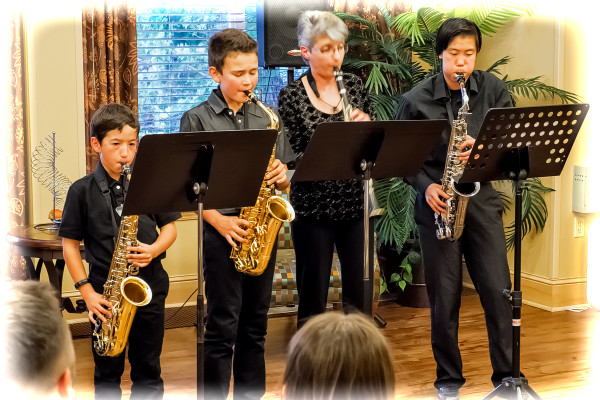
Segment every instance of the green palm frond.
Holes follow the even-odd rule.
[[[390,120],[394,118],[396,114],[398,106],[399,100],[399,96],[395,95],[383,94],[377,94],[370,92],[369,95],[369,99],[371,103],[371,107],[375,114],[376,120]]]
[[[496,68],[508,64],[512,58],[513,57],[505,56],[495,62],[489,67],[488,67],[486,71],[497,75],[500,76],[500,71]]]
[[[374,3],[383,17],[386,23],[388,30],[391,30],[392,22],[393,24],[393,19],[392,17],[387,10],[386,6],[385,1],[377,0]]]
[[[423,33],[432,33],[436,31],[446,17],[445,12],[431,7],[422,7],[417,11],[400,14],[394,17],[390,26],[401,34],[410,39],[412,45],[416,44],[420,45],[424,43]]]
[[[422,61],[428,65],[433,71],[433,73],[438,73],[441,69],[441,62],[435,48],[435,33],[426,33],[422,35],[424,43],[413,46],[412,50],[417,57]]]
[[[533,78],[524,78],[509,80],[505,80],[508,89],[511,94],[539,100],[540,94],[545,100],[549,97],[553,99],[556,97],[560,99],[563,104],[573,103],[572,104],[581,102],[581,98],[576,94],[545,84],[541,80],[542,76],[538,76]]]
[[[464,17],[472,21],[477,24],[480,30],[483,35],[492,36],[499,29],[508,23],[524,15],[532,15],[531,7],[521,3],[509,3],[497,4],[487,1],[480,1],[475,3],[472,8]],[[464,16],[458,14],[455,16]]]
[[[395,246],[400,253],[403,245],[408,238],[416,229],[416,225],[414,219],[414,204],[416,195],[414,189],[399,178],[389,178],[391,179],[375,180],[373,186],[376,199],[380,206],[385,209],[384,214],[375,222],[375,229],[378,233],[377,240],[379,245],[384,244]]]
[[[543,196],[547,193],[555,191],[554,189],[544,186],[539,178],[528,178],[522,183],[527,189],[523,190],[522,203],[522,230],[521,235],[524,236],[535,228],[535,232],[540,232],[544,229],[548,214],[547,206]],[[511,225],[505,228],[506,242],[508,250],[513,248],[515,243],[515,225],[514,221]],[[514,195],[516,188],[516,184],[514,181],[512,186]]]
[[[354,59],[348,59],[344,61],[344,66],[347,66],[354,70],[366,68],[368,69],[368,76],[364,86],[371,92],[378,94],[389,88],[389,74],[403,79],[409,79],[411,71],[410,65],[400,64],[391,64],[386,62]],[[388,94],[393,94],[395,90],[388,90]]]

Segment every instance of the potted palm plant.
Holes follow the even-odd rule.
[[[499,29],[513,20],[532,13],[528,6],[513,3],[509,5],[497,4],[482,1],[470,6],[464,6],[448,9],[437,7],[422,7],[417,10],[392,16],[384,7],[377,5],[384,22],[379,24],[352,14],[335,13],[349,25],[349,35],[347,41],[349,51],[344,61],[344,68],[362,77],[368,90],[373,110],[377,119],[384,120],[393,119],[402,93],[407,91],[426,78],[441,71],[441,63],[435,51],[435,38],[437,30],[448,17],[464,17],[476,23],[484,36],[491,36]],[[415,195],[414,190],[399,177],[374,182],[375,195],[383,211],[375,226],[383,280],[381,290],[390,290],[393,283],[403,290],[423,278],[419,272],[418,239],[413,217]],[[575,103],[580,101],[577,95],[543,83],[543,76],[529,78],[509,79],[508,75],[502,76],[498,68],[510,62],[511,58],[506,55],[488,67],[487,71],[497,74],[505,83],[513,98],[523,97],[529,99],[547,98],[558,99],[563,103]],[[528,179],[528,198],[523,201],[523,217],[524,235],[531,230],[542,231],[549,213],[542,194],[554,190],[544,186],[538,179]],[[389,247],[399,254],[400,265],[388,267],[380,254],[389,254]],[[514,240],[514,224],[506,228],[508,248],[512,247]],[[503,193],[505,209],[510,206],[512,196]]]

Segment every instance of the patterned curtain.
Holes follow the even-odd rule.
[[[84,84],[84,102],[86,146],[86,169],[88,173],[93,172],[99,159],[97,155],[90,146],[90,121],[95,111],[101,106],[108,103],[119,103],[130,107],[136,115],[138,111],[137,43],[135,1],[115,1],[107,0],[97,2],[93,4],[87,3],[84,8],[82,21],[83,25]]]
[[[397,14],[406,12],[411,10],[412,6],[410,0],[389,0],[376,2],[368,0],[333,0],[334,11],[339,12],[343,12],[356,15],[365,19],[376,22],[381,32],[385,34],[386,26],[384,18],[378,11],[378,9],[375,3],[381,3],[392,16],[396,16]]]
[[[9,229],[17,226],[28,225],[30,216],[27,207],[27,195],[29,191],[27,138],[25,110],[24,104],[26,99],[24,66],[22,56],[25,50],[23,45],[24,31],[23,17],[21,12],[15,12],[10,15],[10,53],[8,71],[8,115],[9,119],[8,150],[8,199]],[[8,269],[7,274],[10,279],[25,279],[25,263],[22,257],[10,254],[8,258]]]

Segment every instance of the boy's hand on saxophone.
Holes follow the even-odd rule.
[[[91,285],[83,285],[80,290],[82,297],[85,302],[89,312],[88,315],[89,320],[93,323],[96,323],[96,318],[98,318],[102,321],[105,322],[111,315],[110,309],[112,306],[111,302],[104,298],[102,294],[95,292]]]
[[[287,166],[278,159],[274,159],[273,163],[270,166],[268,172],[265,176],[267,180],[267,185],[275,184],[278,190],[283,190],[289,186],[289,181],[287,177]]]
[[[461,152],[459,153],[459,157],[460,161],[464,164],[466,164],[471,153],[473,146],[475,143],[475,139],[469,135],[467,135],[465,141],[461,144],[460,148]]]
[[[149,245],[138,241],[138,246],[128,246],[127,249],[128,252],[126,257],[128,262],[138,267],[145,267],[159,254],[153,254],[153,248]]]

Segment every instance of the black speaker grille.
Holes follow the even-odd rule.
[[[277,0],[258,0],[257,5],[257,32],[259,44],[259,65],[266,68],[281,67],[302,67],[307,66],[300,56],[288,56],[288,50],[298,49],[297,30],[298,18],[303,11],[310,10],[329,10],[329,2],[325,0],[305,0],[299,1]]]

